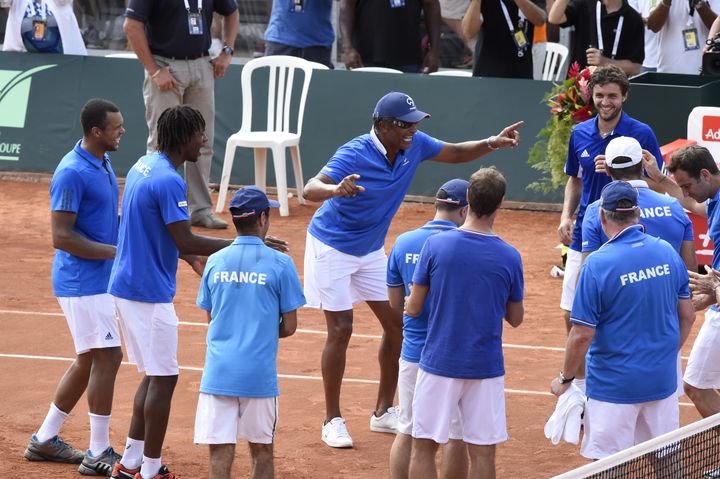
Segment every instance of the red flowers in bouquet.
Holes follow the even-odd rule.
[[[589,82],[592,72],[591,67],[580,70],[579,64],[575,61],[571,66],[568,74],[568,78],[562,83],[556,85],[550,93],[547,101],[551,114],[563,116],[571,116],[574,123],[578,123],[594,117],[594,108],[591,98],[591,94],[589,90]]]

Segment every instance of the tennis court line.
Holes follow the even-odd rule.
[[[25,355],[19,354],[10,354],[0,353],[0,358],[39,360],[68,362],[72,362],[76,358],[70,358],[51,356]],[[511,389],[506,388],[504,391],[509,394],[544,396],[553,396],[552,393],[539,391]],[[278,374],[278,378],[319,381],[322,381],[322,377],[318,376],[283,374]],[[351,383],[372,384],[379,384],[378,380],[351,378],[343,378],[343,382]],[[203,368],[187,366],[179,366],[179,370],[201,372]],[[694,404],[680,402],[680,406],[694,407]],[[124,361],[123,360],[122,365],[127,366],[134,366],[134,364]]]

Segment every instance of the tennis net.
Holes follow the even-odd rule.
[[[655,479],[720,479],[720,413],[686,426],[603,459],[555,477],[554,479],[636,479],[642,478]]]

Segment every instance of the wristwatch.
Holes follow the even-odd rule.
[[[233,56],[234,52],[234,49],[231,47],[225,44],[221,50],[221,53],[225,53],[231,56]]]
[[[561,370],[559,374],[559,379],[561,384],[567,384],[572,382],[575,378],[574,376],[570,378],[566,378]]]

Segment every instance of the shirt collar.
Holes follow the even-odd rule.
[[[100,160],[86,150],[81,146],[82,142],[82,138],[76,144],[73,150],[77,154],[90,163],[94,167],[99,170],[102,166],[103,161]],[[108,154],[104,154],[103,157],[104,161],[110,162]]]
[[[627,181],[632,187],[637,188],[650,188],[645,180],[639,179],[641,180],[627,180]]]
[[[638,233],[644,233],[644,226],[641,224],[635,224],[626,227],[615,235],[614,237],[608,240],[607,244],[615,241],[619,241],[623,239],[628,236],[632,236]]]
[[[623,135],[626,133],[625,128],[626,118],[627,116],[623,109],[622,111],[621,109],[620,118],[616,126],[607,136],[603,137],[600,135],[600,131],[598,126],[599,118],[599,114],[596,114],[596,117],[594,119],[594,132],[599,138],[604,139],[608,139],[612,138],[617,135]],[[624,135],[627,136],[632,136],[630,135]]]
[[[237,236],[232,244],[234,245],[249,244],[253,244],[264,245],[264,241],[260,238],[256,236],[252,235],[244,236]]]
[[[451,221],[443,220],[431,220],[421,227],[424,228],[443,228],[456,229],[457,225]]]
[[[375,132],[373,127],[370,132],[370,137],[373,143],[379,152],[385,157],[387,157],[387,151],[386,149]]]

